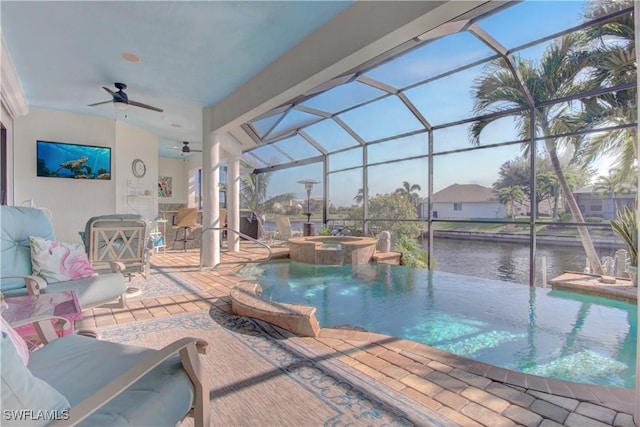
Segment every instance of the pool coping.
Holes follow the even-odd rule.
[[[247,279],[232,288],[230,294],[233,313],[266,321],[289,331],[298,336],[341,339],[367,342],[372,344],[393,342],[401,351],[428,358],[465,371],[502,383],[522,388],[574,399],[605,404],[632,414],[635,389],[573,382],[535,375],[500,367],[461,356],[418,342],[382,334],[348,329],[320,328],[315,316],[316,308],[301,304],[276,303],[262,299],[262,289],[255,279]],[[637,287],[627,284],[610,286],[604,285],[592,276],[575,273],[566,273],[550,281],[554,289],[565,289],[581,293],[602,296],[637,304]],[[630,289],[620,291],[619,287],[635,289],[634,298],[630,296]],[[570,278],[574,283],[565,284]]]
[[[637,304],[638,288],[632,284],[631,279],[615,278],[613,283],[605,283],[597,276],[575,272],[566,272],[550,280],[550,283],[553,289],[567,290],[584,294],[613,299],[626,302],[633,304]]]
[[[322,328],[320,333],[319,338],[339,339],[351,342],[359,342],[392,348],[400,354],[415,360],[426,359],[434,360],[452,368],[459,369],[500,383],[562,397],[601,404],[621,412],[634,413],[635,389],[574,382],[533,375],[493,365],[450,353],[422,343],[377,333],[342,329]]]

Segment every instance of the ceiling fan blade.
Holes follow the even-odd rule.
[[[163,112],[163,109],[162,109],[145,104],[138,102],[130,100],[128,100],[128,104],[131,105],[147,109],[159,112]]]
[[[108,88],[103,86],[103,89],[108,92],[111,96],[115,96],[115,92],[112,90]]]
[[[91,107],[95,106],[114,102],[111,100],[108,101],[100,102],[92,104],[87,105]]]

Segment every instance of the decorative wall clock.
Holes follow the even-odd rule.
[[[146,173],[146,166],[144,162],[140,159],[134,159],[132,163],[132,169],[134,176],[138,178],[142,178]]]

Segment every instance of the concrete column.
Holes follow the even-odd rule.
[[[228,199],[227,221],[229,228],[240,231],[240,159],[236,155],[228,159],[227,181]],[[236,233],[230,232],[227,235],[227,239],[229,251],[234,252],[240,252],[240,237]]]
[[[202,166],[203,182],[203,230],[213,227],[220,227],[219,194],[220,158],[220,138],[218,134],[212,133],[205,136],[203,144],[203,162]],[[216,265],[220,262],[220,231],[216,230],[212,230],[202,234],[201,253],[201,265],[205,267],[212,267]]]

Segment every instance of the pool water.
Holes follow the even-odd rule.
[[[436,271],[431,272],[399,266],[368,264],[341,266],[319,266],[283,261],[251,267],[245,274],[256,275],[263,289],[263,298],[277,302],[300,303],[316,307],[316,315],[321,327],[356,326],[371,331],[416,341],[469,358],[521,372],[576,382],[631,388],[635,386],[637,310],[634,304],[570,292],[554,290]]]

